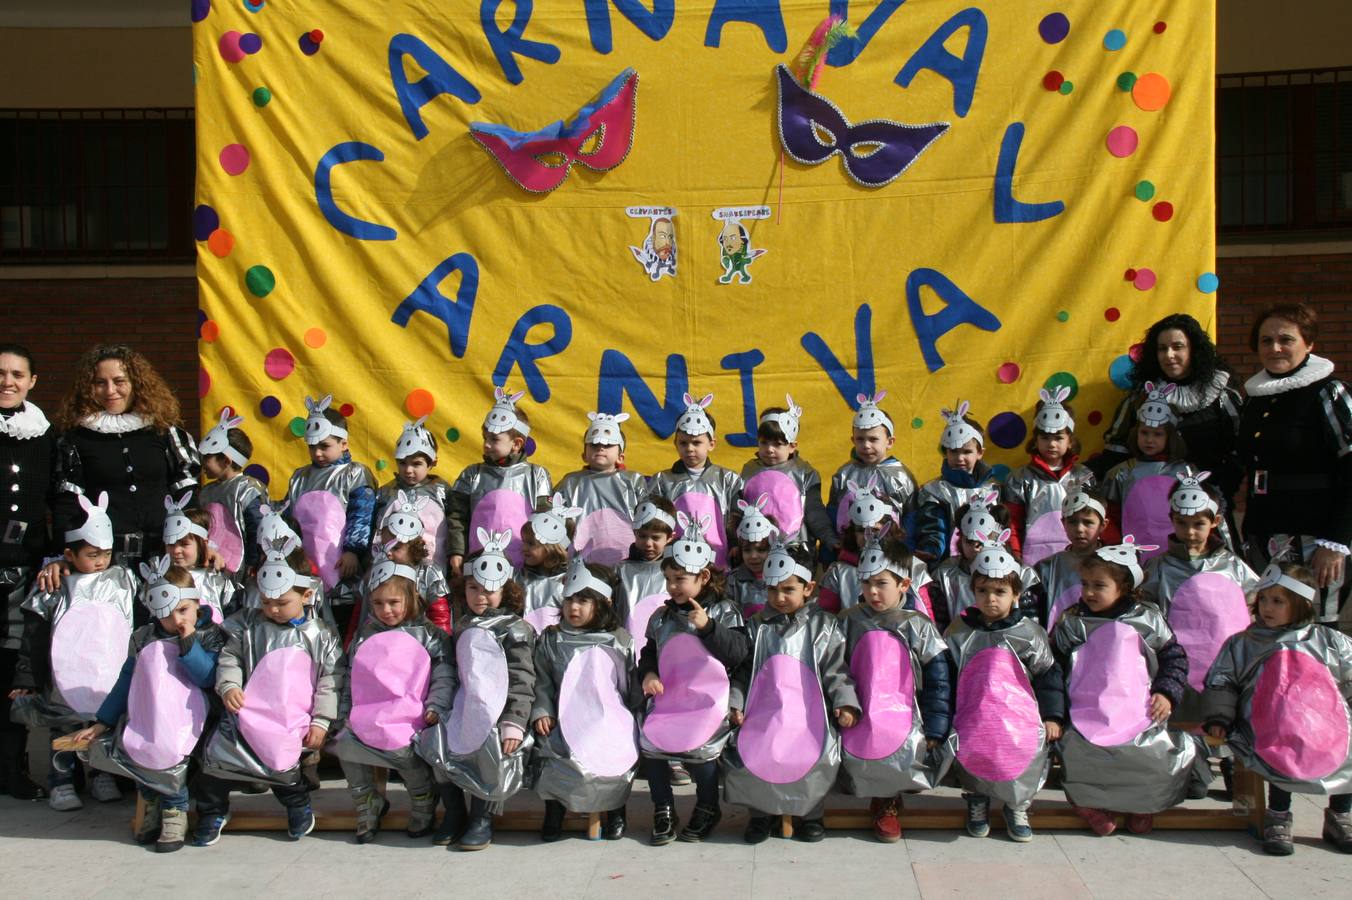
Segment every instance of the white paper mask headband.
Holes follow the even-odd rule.
[[[237,427],[245,421],[243,417],[236,416],[231,408],[227,407],[221,411],[219,423],[208,432],[198,446],[200,455],[223,454],[235,464],[242,468],[248,464],[248,458],[229,444],[229,431]]]
[[[887,396],[887,391],[883,390],[870,395],[860,393],[855,396],[858,405],[852,420],[852,428],[860,430],[866,430],[880,426],[884,427],[890,437],[894,435],[894,427],[892,419],[877,405]]]
[[[1002,528],[989,509],[999,501],[999,491],[982,491],[969,499],[968,510],[961,518],[959,528],[962,537],[968,540],[979,541],[984,539],[979,535],[995,535],[1000,533]]]
[[[713,436],[715,430],[706,410],[711,404],[714,396],[711,392],[698,401],[690,393],[685,393],[682,398],[687,407],[676,422],[676,428],[678,432],[696,436],[706,434]]]
[[[668,545],[664,553],[672,558],[680,569],[691,574],[697,574],[714,564],[716,551],[704,539],[703,535],[711,525],[711,519],[707,515],[694,519],[683,512],[677,512],[677,518],[682,536]]]
[[[625,446],[625,439],[620,426],[630,418],[628,413],[609,414],[594,412],[588,412],[589,425],[584,436],[584,444],[611,445],[617,445],[623,450]]]
[[[163,542],[167,545],[176,543],[189,535],[195,535],[205,540],[209,539],[207,529],[193,522],[184,511],[192,496],[190,492],[184,494],[176,501],[170,496],[166,496],[164,502],[166,513],[162,535]],[[205,560],[201,560],[198,564],[205,565]]]
[[[736,534],[737,538],[754,544],[768,539],[777,533],[777,528],[763,512],[769,498],[768,493],[762,493],[753,504],[739,498],[737,504],[742,517],[738,525]]]
[[[324,416],[324,412],[332,405],[332,395],[325,395],[321,400],[315,401],[307,395],[305,401],[308,412],[304,434],[307,445],[314,446],[331,437],[338,439],[345,439],[349,436],[346,429],[335,425]]]
[[[869,534],[860,555],[856,570],[860,580],[864,581],[884,571],[890,572],[903,582],[911,580],[911,574],[909,570],[887,556],[882,546],[882,541],[890,530],[890,522],[880,530]]]
[[[389,559],[383,559],[372,565],[368,581],[369,590],[373,591],[382,584],[397,576],[406,578],[417,585],[418,577],[416,570],[409,566],[397,563]]]
[[[1095,555],[1099,558],[1122,566],[1128,569],[1132,576],[1134,587],[1138,587],[1144,582],[1144,573],[1139,561],[1139,552],[1152,551],[1158,549],[1158,545],[1140,545],[1135,543],[1134,535],[1125,535],[1122,544],[1102,547],[1095,550]]]
[[[265,504],[260,505],[262,516],[258,529],[257,544],[265,550],[288,538],[300,543],[300,538],[285,521],[284,514],[289,504],[289,500],[275,507]]]
[[[200,591],[194,584],[187,587],[180,587],[169,582],[165,578],[171,564],[168,556],[163,556],[140,565],[140,570],[147,585],[141,596],[141,602],[154,618],[165,618],[183,601],[189,599],[201,601]]]
[[[424,525],[419,512],[429,501],[426,496],[418,495],[411,497],[404,491],[400,489],[395,500],[388,505],[380,523],[381,529],[389,532],[398,543],[405,543],[423,536]]]
[[[814,581],[812,572],[793,557],[786,544],[777,543],[772,546],[762,568],[762,579],[767,586],[775,586],[796,575],[806,584]]]
[[[574,506],[568,506],[561,493],[555,493],[551,498],[549,509],[532,514],[528,520],[536,541],[544,545],[568,545],[567,521],[581,516],[584,509]]]
[[[490,433],[496,434],[514,431],[524,437],[530,434],[530,426],[519,418],[516,409],[516,404],[525,394],[524,390],[509,394],[503,387],[496,387],[495,392],[495,402],[484,420],[483,428]]]
[[[847,481],[847,494],[849,498],[848,515],[850,523],[858,528],[865,529],[877,528],[890,515],[895,515],[892,505],[877,494],[878,484],[876,477],[871,476],[867,483],[861,485],[853,480]]]
[[[982,545],[971,563],[972,572],[991,578],[1000,578],[1020,572],[1020,565],[1005,547],[1011,536],[1010,529],[1005,529],[993,537],[983,532],[978,534],[975,539],[980,541]]]
[[[1208,510],[1214,515],[1219,513],[1219,503],[1201,487],[1201,483],[1209,477],[1210,473],[1203,471],[1194,476],[1178,474],[1179,487],[1174,490],[1169,499],[1171,510],[1181,515],[1195,515]]]
[[[511,563],[504,554],[514,534],[510,528],[495,533],[479,526],[477,534],[484,551],[472,561],[470,568],[470,576],[487,591],[494,591],[503,587],[512,576],[514,571]]]
[[[309,574],[295,571],[286,559],[301,544],[296,540],[289,538],[267,550],[265,562],[257,569],[256,580],[260,595],[269,599],[278,599],[294,588],[304,591],[313,588],[313,579]]]
[[[1138,422],[1147,426],[1160,428],[1177,423],[1177,417],[1167,399],[1176,391],[1176,384],[1168,383],[1157,386],[1152,382],[1146,382],[1144,386],[1146,393],[1146,399],[1138,409],[1136,415]]]
[[[576,557],[570,562],[563,590],[563,597],[571,597],[585,590],[592,590],[609,600],[613,598],[613,589],[609,584],[593,575],[581,557]]]
[[[1062,507],[1062,518],[1066,520],[1081,510],[1088,509],[1095,511],[1103,520],[1107,520],[1107,513],[1104,504],[1083,490],[1079,490],[1067,496]]]
[[[64,537],[66,543],[81,541],[99,550],[110,550],[113,545],[114,535],[112,522],[106,511],[108,504],[108,493],[101,492],[96,503],[91,503],[84,494],[77,495],[78,502],[87,515],[86,520],[80,528],[65,532]]]
[[[981,433],[971,426],[965,419],[970,409],[970,402],[964,400],[959,403],[956,410],[944,408],[940,411],[947,424],[941,436],[941,446],[946,449],[958,450],[971,441],[976,441],[978,447],[984,447],[984,439]]]
[[[795,404],[791,396],[786,393],[786,411],[766,413],[760,417],[759,424],[774,423],[784,436],[785,441],[791,443],[797,441],[800,429],[800,420],[803,414],[803,409]]]
[[[676,519],[650,501],[645,501],[637,507],[634,520],[634,529],[639,529],[655,521],[663,523],[675,533],[677,526]]]
[[[426,416],[422,416],[411,422],[406,422],[394,449],[394,457],[396,461],[404,460],[420,453],[426,455],[433,465],[437,460],[437,451],[432,441],[431,434],[425,426]]]
[[[1059,385],[1053,393],[1043,389],[1038,392],[1042,405],[1035,417],[1035,430],[1047,434],[1056,434],[1063,430],[1073,433],[1075,424],[1069,412],[1062,404],[1069,398],[1071,391],[1067,385]]]
[[[1315,602],[1318,594],[1316,589],[1282,572],[1280,564],[1273,562],[1263,572],[1257,587],[1259,591],[1269,588],[1280,586],[1312,603]]]

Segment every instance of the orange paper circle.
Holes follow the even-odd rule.
[[[308,347],[317,349],[323,347],[327,340],[327,333],[321,328],[315,327],[307,330],[304,334],[303,338],[304,342]]]
[[[233,248],[235,241],[232,235],[222,228],[217,228],[208,236],[207,243],[209,251],[218,258],[224,258],[229,255]]]
[[[1147,111],[1156,111],[1163,108],[1171,97],[1171,86],[1165,77],[1157,73],[1146,73],[1138,78],[1132,88],[1132,94],[1133,100],[1140,109]]]
[[[405,400],[405,406],[410,416],[416,418],[429,415],[435,410],[435,398],[429,390],[419,388],[410,391]]]
[[[199,331],[201,339],[208,343],[216,341],[219,336],[219,325],[213,320],[207,320],[201,324]]]

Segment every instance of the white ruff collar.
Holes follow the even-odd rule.
[[[150,424],[148,420],[136,413],[111,414],[104,412],[99,412],[86,417],[80,423],[83,427],[102,434],[121,434],[128,433],[145,428]]]
[[[1224,371],[1215,371],[1208,383],[1203,384],[1199,383],[1178,386],[1176,390],[1168,399],[1169,405],[1181,415],[1189,415],[1209,406],[1219,398],[1230,380],[1230,374]]]
[[[1251,396],[1273,396],[1308,386],[1332,375],[1334,371],[1334,364],[1329,360],[1311,353],[1300,370],[1291,375],[1280,377],[1274,376],[1262,369],[1245,383],[1246,392]]]
[[[50,424],[41,410],[34,404],[25,402],[16,413],[7,418],[0,418],[0,434],[7,435],[19,440],[24,440],[43,435],[49,428]]]

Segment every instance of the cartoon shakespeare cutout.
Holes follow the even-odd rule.
[[[747,269],[753,261],[765,253],[766,249],[751,249],[749,230],[742,224],[741,219],[764,219],[770,216],[769,206],[754,207],[722,208],[713,211],[713,217],[724,222],[717,239],[720,251],[720,262],[724,270],[722,276],[718,279],[720,284],[733,283],[734,275],[740,284],[748,284],[753,280]]]

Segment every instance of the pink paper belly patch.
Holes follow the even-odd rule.
[[[560,622],[561,618],[561,608],[553,605],[548,605],[529,611],[523,616],[523,620],[534,630],[537,636],[543,633],[547,628]]]
[[[342,552],[342,537],[346,519],[346,512],[342,502],[334,495],[322,490],[315,490],[302,495],[294,504],[293,511],[297,522],[301,529],[302,541],[306,553],[317,569],[324,586],[331,590],[339,583],[338,565]]]
[[[614,567],[627,557],[634,538],[632,523],[628,518],[616,510],[606,508],[594,511],[583,518],[576,530],[573,543],[576,553],[588,561]]]
[[[721,568],[727,568],[727,544],[724,517],[714,496],[694,491],[687,491],[672,503],[678,512],[684,512],[694,520],[704,517],[709,518],[710,526],[704,534],[704,539],[715,551],[715,564]],[[678,528],[676,534],[677,539],[683,535],[683,529]]]
[[[1189,663],[1188,682],[1197,691],[1203,691],[1207,673],[1226,639],[1246,629],[1250,623],[1250,615],[1242,587],[1232,579],[1219,573],[1210,572],[1193,575],[1176,590],[1169,606],[1168,621],[1178,641],[1186,651]]]
[[[1064,589],[1055,599],[1052,605],[1049,616],[1048,633],[1052,632],[1061,615],[1067,610],[1080,601],[1083,586],[1077,582]]]
[[[1012,651],[1002,647],[991,647],[977,653],[963,669],[958,680],[954,726],[958,739],[957,761],[972,775],[988,781],[1011,781],[1026,771],[1041,747],[1041,721],[1036,700],[1023,665]]]
[[[447,556],[446,544],[447,528],[443,511],[440,507],[433,503],[428,503],[418,511],[423,525],[423,538],[430,557],[441,572],[446,570]]]
[[[896,752],[911,732],[913,720],[914,679],[909,652],[893,633],[881,630],[873,630],[864,635],[856,644],[849,663],[863,712],[857,726],[843,731],[842,743],[846,751],[859,759],[870,760],[882,759]]]
[[[114,605],[98,602],[80,602],[66,612],[53,629],[50,647],[50,659],[54,683],[67,705],[77,713],[92,718],[115,684],[126,660],[131,628],[123,614]]]
[[[662,647],[658,658],[659,676],[664,687],[663,693],[655,697],[652,709],[643,725],[644,734],[655,748],[671,753],[682,753],[698,748],[714,736],[728,714],[730,684],[726,668],[709,653],[698,638],[690,634],[678,634],[669,639]]]
[[[631,609],[625,626],[634,641],[634,655],[637,660],[647,642],[646,632],[649,621],[654,613],[662,607],[668,598],[666,594],[654,594],[643,598]]]
[[[222,503],[208,503],[205,508],[211,519],[208,531],[208,538],[218,549],[224,561],[226,569],[231,572],[238,572],[242,565],[244,554],[244,538],[239,532],[233,519]]]
[[[762,494],[767,495],[767,502],[762,512],[776,522],[782,534],[790,538],[801,530],[804,514],[804,500],[795,481],[784,472],[776,470],[762,470],[745,482],[742,497],[753,504]]]
[[[352,660],[350,676],[352,703],[349,722],[354,734],[370,748],[392,751],[407,747],[424,725],[425,701],[430,683],[431,658],[424,646],[408,632],[392,630],[373,635],[362,642]]]
[[[267,653],[253,671],[244,689],[245,704],[238,714],[239,731],[261,762],[277,771],[287,771],[298,764],[302,741],[310,725],[317,674],[317,667],[313,659],[300,647],[282,647]]]
[[[619,687],[625,676],[618,666],[613,652],[601,647],[591,647],[577,654],[568,665],[561,683],[559,698],[559,726],[575,760],[588,772],[603,777],[619,777],[632,769],[638,760],[633,716],[624,704]]]
[[[456,694],[450,716],[444,726],[448,749],[454,754],[467,755],[476,752],[489,737],[505,707],[508,695],[509,672],[505,654],[493,634],[484,628],[468,628],[457,640],[455,649],[457,666],[461,674],[461,682]]]
[[[927,583],[919,588],[915,593],[917,604],[917,611],[921,612],[932,621],[934,621],[934,607],[931,595],[931,584]]]
[[[207,699],[202,689],[192,683],[180,658],[176,641],[156,640],[145,646],[138,655],[129,691],[127,721],[121,737],[123,745],[131,760],[147,769],[162,770],[171,768],[194,751],[203,730],[207,713]]]
[[[1263,663],[1252,697],[1252,723],[1256,754],[1274,770],[1296,780],[1316,780],[1334,773],[1347,758],[1349,746],[1348,709],[1328,668],[1317,659],[1297,650],[1278,650]]]
[[[1067,548],[1069,544],[1059,510],[1042,514],[1027,528],[1023,545],[1023,565],[1031,567],[1043,559]]]
[[[1151,685],[1142,639],[1137,631],[1125,623],[1116,621],[1097,627],[1074,653],[1068,687],[1071,722],[1084,738],[1097,746],[1112,747],[1130,742],[1152,725],[1148,711]]]
[[[1177,480],[1168,476],[1157,475],[1141,478],[1130,487],[1122,507],[1122,533],[1133,535],[1137,544],[1157,545],[1157,550],[1141,552],[1140,556],[1143,561],[1157,556],[1167,548],[1167,537],[1173,533],[1168,495]]]
[[[798,659],[784,654],[776,654],[766,660],[752,682],[743,724],[739,730],[737,747],[748,770],[763,781],[773,784],[788,784],[802,779],[818,761],[823,750],[827,728],[825,706],[819,681],[814,671]]]
[[[495,489],[485,494],[473,508],[469,530],[469,550],[472,555],[483,549],[478,536],[478,529],[483,528],[495,532],[511,529],[512,539],[504,553],[515,568],[519,570],[522,564],[520,534],[531,513],[529,502],[521,494],[505,489]]]

